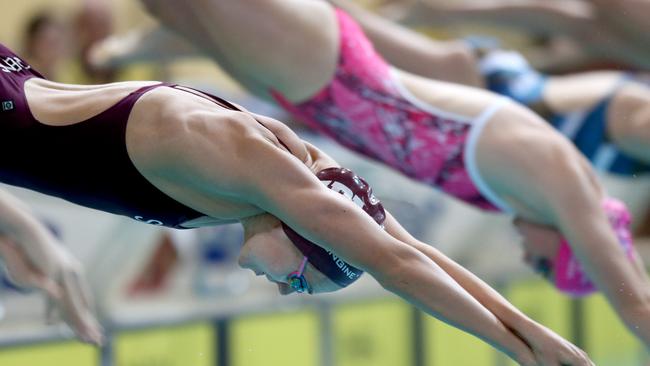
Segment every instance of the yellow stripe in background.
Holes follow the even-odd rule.
[[[414,356],[412,316],[413,312],[412,308],[402,301],[392,300],[384,300],[376,302],[367,302],[335,306],[332,311],[333,364],[337,366],[381,366],[412,365],[414,361]]]
[[[467,365],[478,366],[491,366],[495,364],[496,356],[495,351],[486,343],[470,334],[448,325],[443,322],[428,316],[424,322],[424,364],[427,366]]]
[[[14,348],[0,349],[0,365],[5,366],[50,366],[54,365],[77,366],[94,366],[99,364],[99,353],[97,348],[76,342],[65,342],[61,343],[52,343],[30,346],[23,346]]]
[[[308,311],[295,312],[269,315],[255,315],[233,320],[230,324],[229,331],[230,361],[229,366],[284,366],[319,366],[321,357],[320,348],[320,325],[319,318],[316,312]],[[192,365],[188,363],[183,365]]]
[[[114,354],[115,366],[131,366],[154,365],[177,366],[215,366],[216,336],[212,324],[208,323],[195,324],[170,327],[151,328],[144,330],[125,331],[116,335],[114,342]],[[65,363],[53,363],[49,365],[69,365]]]
[[[600,366],[635,366],[648,365],[642,361],[649,359],[641,344],[624,325],[602,295],[598,294],[584,300],[583,304],[583,330],[586,344],[585,349],[596,364]]]

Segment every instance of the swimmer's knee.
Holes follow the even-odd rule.
[[[643,140],[650,144],[650,104],[645,104],[637,109],[627,123],[624,123],[625,132],[628,136]],[[650,103],[650,99],[648,102]]]
[[[474,53],[467,47],[463,44],[460,44],[456,47],[450,47],[448,52],[445,56],[445,65],[448,65],[451,73],[463,79],[461,83],[474,86],[484,86],[483,78],[478,71],[478,62]]]
[[[637,141],[644,140],[650,144],[650,88],[640,86],[622,89],[612,102],[608,116],[608,127],[614,138]]]
[[[508,118],[516,124],[527,124],[531,126],[543,126],[543,128],[550,128],[545,120],[532,110],[519,102],[510,98],[505,98],[500,107],[497,113],[504,118]],[[534,140],[539,141],[540,137],[538,136],[534,136]],[[543,134],[543,131],[539,132]]]

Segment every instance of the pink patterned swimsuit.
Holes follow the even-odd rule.
[[[281,106],[314,129],[329,136],[343,145],[367,156],[382,162],[417,180],[438,188],[447,193],[474,206],[487,210],[512,211],[486,186],[478,173],[474,160],[476,142],[483,126],[500,106],[502,101],[497,102],[477,117],[461,116],[441,110],[418,100],[403,87],[394,75],[390,67],[376,52],[357,24],[344,11],[336,10],[339,25],[340,41],[340,54],[337,69],[333,80],[309,100],[295,105],[277,92],[271,91],[272,95]]]

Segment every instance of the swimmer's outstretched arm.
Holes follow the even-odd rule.
[[[463,41],[437,41],[380,16],[349,0],[327,0],[332,4],[344,10],[356,20],[362,27],[365,34],[369,37],[377,51],[393,65],[408,72],[434,79],[460,83],[466,85],[481,87],[483,83],[473,51]]]
[[[421,26],[459,22],[476,22],[501,26],[505,25],[518,28],[528,32],[549,35],[570,35],[577,31],[585,24],[593,19],[593,9],[587,2],[572,0],[566,0],[559,2],[543,0],[513,1],[509,0],[475,1],[467,3],[463,2],[448,2],[443,5],[435,1],[419,1],[409,11],[407,17],[402,21],[406,24]]]
[[[90,54],[90,61],[96,67],[117,67],[137,62],[146,62],[153,61],[162,62],[166,61],[168,62],[187,57],[202,55],[194,46],[179,36],[160,26],[149,29],[138,29],[130,32],[125,35],[116,36],[112,36],[100,42],[91,49]]]
[[[100,327],[93,313],[90,293],[87,288],[83,275],[82,266],[64,248],[47,228],[33,216],[27,206],[4,190],[0,190],[0,255],[4,260],[9,274],[13,281],[22,286],[38,288],[46,293],[62,311],[65,319],[82,340],[98,345],[103,341]]]
[[[353,203],[323,186],[301,162],[288,153],[277,159],[265,159],[264,164],[248,170],[244,181],[250,188],[240,193],[261,208],[279,218],[303,236],[323,247],[335,252],[346,261],[366,271],[388,290],[397,294],[429,314],[477,336],[504,352],[523,365],[534,362],[527,346],[518,338],[494,315],[469,294],[434,262],[415,249],[394,238],[379,228],[373,220]],[[277,147],[260,148],[261,156],[276,155]]]
[[[603,293],[631,332],[635,333],[650,349],[650,282],[645,268],[639,257],[631,264],[621,247],[606,218],[599,203],[582,196],[590,193],[576,190],[569,196],[563,196],[565,202],[558,204],[562,206],[556,212],[560,230],[569,242],[589,277]]]
[[[587,357],[583,351],[540,324],[529,318],[509,302],[495,290],[468,270],[452,260],[437,249],[418,240],[408,233],[388,212],[385,224],[386,230],[394,237],[412,246],[427,256],[437,264],[476,299],[497,317],[505,325],[521,337],[533,350],[539,360],[546,364],[568,364],[576,357]]]

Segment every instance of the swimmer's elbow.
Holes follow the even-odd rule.
[[[386,290],[399,294],[407,294],[417,290],[422,284],[421,278],[427,276],[426,272],[434,271],[437,267],[429,258],[414,248],[405,244],[393,247],[388,253],[382,253],[367,270],[380,284]]]

